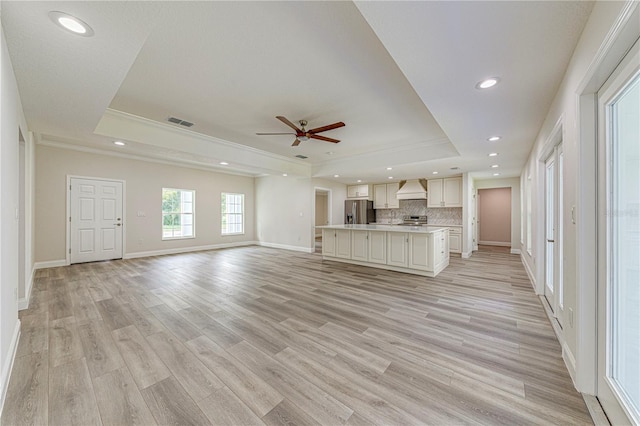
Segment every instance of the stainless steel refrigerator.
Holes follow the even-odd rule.
[[[345,200],[345,224],[366,224],[375,222],[375,211],[373,208],[373,201],[365,200]]]

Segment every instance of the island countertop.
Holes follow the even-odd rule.
[[[448,227],[442,226],[406,226],[382,224],[342,224],[338,225],[333,225],[315,226],[319,229],[343,229],[352,230],[377,231],[407,233],[432,233],[448,229]]]

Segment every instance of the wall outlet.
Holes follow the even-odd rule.
[[[146,213],[143,211],[138,211],[137,213],[137,217],[146,217]]]

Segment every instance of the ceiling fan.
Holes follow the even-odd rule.
[[[317,133],[319,133],[345,126],[344,122],[338,122],[328,125],[308,130],[304,129],[308,122],[305,120],[299,120],[298,122],[301,128],[299,128],[286,118],[282,116],[275,117],[294,130],[295,130],[295,133],[256,133],[256,135],[277,135],[294,134],[296,138],[291,146],[298,146],[301,141],[306,141],[309,139],[315,139],[339,144],[340,140],[318,135]]]

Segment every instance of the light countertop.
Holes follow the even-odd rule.
[[[340,229],[357,230],[380,231],[406,233],[432,233],[447,229],[448,229],[448,226],[434,226],[430,225],[426,226],[406,226],[375,224],[343,224],[337,225],[316,226],[316,228],[323,229]]]

